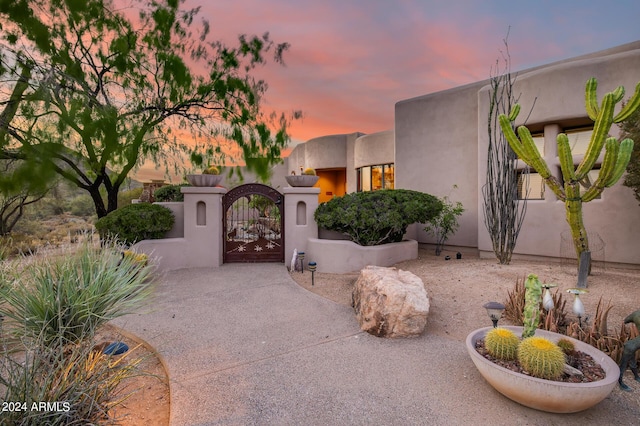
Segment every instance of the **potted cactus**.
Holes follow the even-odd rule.
[[[316,171],[312,168],[301,169],[301,174],[296,176],[295,172],[288,176],[284,176],[288,184],[292,187],[311,187],[315,185],[319,178],[316,174]]]
[[[542,291],[542,287],[536,275],[532,274],[527,278],[526,285],[524,316],[524,327],[511,326],[494,328],[490,327],[473,331],[467,336],[466,343],[467,351],[479,372],[488,383],[505,396],[525,406],[543,411],[558,413],[572,413],[582,411],[597,404],[609,395],[617,383],[619,372],[618,366],[608,355],[594,347],[578,340],[556,333],[538,329]],[[566,372],[579,373],[567,364],[566,355],[579,351],[590,356],[604,370],[604,378],[596,381],[576,383],[558,380]],[[523,372],[515,371],[499,364],[501,360],[505,361],[503,365],[516,360]],[[487,357],[479,351],[479,340],[484,340],[483,348],[491,357]]]
[[[208,166],[200,175],[196,174],[187,175],[186,177],[188,182],[193,186],[202,187],[213,187],[218,185],[221,183],[222,179],[219,168],[215,166]]]

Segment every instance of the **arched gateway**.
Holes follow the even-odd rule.
[[[263,184],[252,183],[239,186],[231,190],[222,197],[223,237],[223,262],[227,263],[236,262],[284,262],[284,196],[275,189]]]

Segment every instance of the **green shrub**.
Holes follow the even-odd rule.
[[[389,189],[376,191],[353,193],[334,198],[320,205],[314,214],[318,226],[346,234],[356,243],[365,246],[369,246],[402,241],[408,225],[415,223],[425,223],[439,214],[443,207],[442,202],[432,195],[410,190],[398,189]]]
[[[143,191],[143,187],[134,188],[129,190],[120,191],[118,194],[118,199],[117,204],[119,208],[132,204],[132,200],[140,199]]]
[[[82,244],[74,254],[46,258],[30,262],[26,266],[14,265],[4,267],[0,276],[0,297],[3,302],[0,306],[0,312],[4,317],[3,330],[19,336],[21,340],[27,339],[40,341],[46,346],[64,345],[92,338],[98,327],[115,318],[129,313],[141,304],[149,291],[148,281],[151,269],[131,256],[122,256],[120,247],[107,242],[100,248],[93,247],[88,243]]]
[[[189,185],[185,184],[181,184],[179,185],[166,185],[159,188],[154,192],[154,197],[155,201],[160,202],[184,202],[184,195],[181,191],[181,188]]]
[[[114,318],[131,312],[142,304],[150,290],[148,281],[151,269],[131,256],[122,256],[122,247],[107,243],[100,248],[85,244],[73,254],[0,265],[0,312],[4,317],[0,348],[0,400],[20,402],[21,409],[3,413],[1,424],[40,425],[95,424],[107,424],[109,409],[122,403],[126,395],[115,395],[117,384],[130,377],[141,374],[136,368],[143,359],[134,355],[132,349],[122,357],[113,358],[94,350],[96,332],[100,326]],[[59,402],[58,410],[32,410],[32,404],[41,402]]]
[[[129,205],[114,211],[96,221],[95,226],[99,233],[102,239],[116,238],[123,243],[130,244],[146,239],[157,239],[162,238],[166,233],[172,229],[174,222],[174,218],[173,214],[170,210],[163,206],[145,203],[138,203]]]

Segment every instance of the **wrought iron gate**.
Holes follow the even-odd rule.
[[[284,196],[276,190],[266,185],[255,183],[237,186],[222,197],[223,209],[223,259],[224,263],[237,262],[284,262]]]

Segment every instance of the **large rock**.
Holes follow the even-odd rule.
[[[421,279],[412,273],[394,268],[367,266],[362,270],[353,290],[352,303],[362,330],[379,337],[414,337],[420,335],[426,326],[430,306],[428,296]]]

